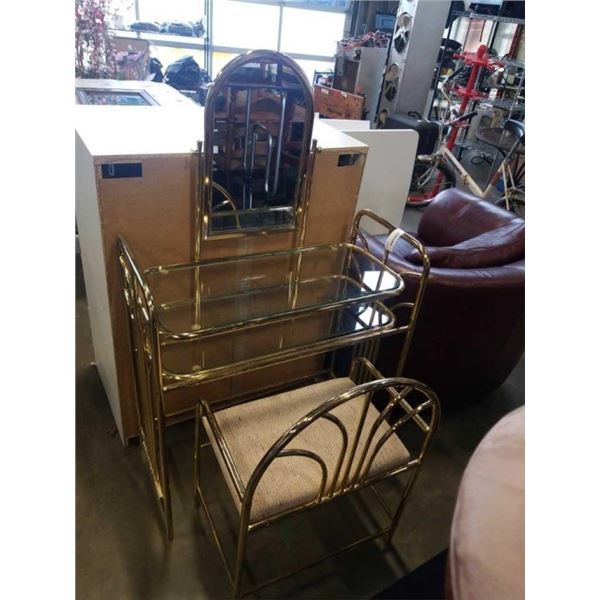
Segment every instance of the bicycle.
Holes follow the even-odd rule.
[[[511,140],[505,150],[500,144],[494,145],[504,157],[502,161],[488,179],[488,185],[483,189],[475,181],[452,152],[459,128],[467,127],[473,117],[477,116],[477,110],[457,116],[452,108],[452,101],[446,90],[451,80],[455,78],[462,68],[447,79],[441,90],[448,108],[440,121],[432,121],[438,125],[438,136],[433,153],[428,155],[417,155],[406,205],[422,207],[427,206],[440,191],[456,186],[458,181],[472,193],[483,198],[491,199],[497,189],[501,187],[501,197],[494,202],[524,217],[525,201],[525,167],[522,158],[525,141],[525,132],[524,123],[507,118],[500,136],[501,140],[507,138]]]
[[[411,184],[406,205],[426,207],[440,191],[456,186],[458,181],[472,193],[483,198],[491,198],[501,180],[502,196],[494,202],[524,217],[525,201],[524,165],[521,161],[518,150],[520,146],[524,146],[525,138],[524,125],[520,122],[508,119],[503,127],[504,131],[516,139],[497,168],[492,174],[486,187],[482,189],[466,170],[449,148],[445,140],[440,139],[435,152],[430,155],[419,155],[415,162]],[[469,119],[475,116],[476,112],[460,117],[451,123],[454,123]]]

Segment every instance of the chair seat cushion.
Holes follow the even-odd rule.
[[[242,482],[246,486],[255,468],[272,445],[297,421],[323,403],[355,386],[350,378],[336,378],[228,408],[214,413],[217,422]],[[253,499],[250,520],[256,522],[311,502],[317,498],[322,479],[322,470],[318,463],[308,457],[277,457],[267,469],[258,485]],[[326,493],[331,486],[342,448],[342,435],[339,428],[330,421],[320,417],[294,438],[286,449],[301,449],[313,452],[322,458],[327,468]],[[330,412],[345,425],[348,436],[348,446],[336,487],[337,490],[346,470],[366,398],[362,395],[340,405]],[[411,455],[396,435],[391,435],[378,453],[369,472],[369,477],[392,470],[408,462]],[[370,402],[349,474],[354,476],[366,440],[379,413]],[[235,502],[240,511],[241,504],[226,467],[216,446],[214,435],[205,417],[204,424]],[[378,440],[389,429],[384,421],[375,432],[367,458]]]

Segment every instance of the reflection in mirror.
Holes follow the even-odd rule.
[[[205,235],[212,235],[294,228],[296,224],[296,214],[306,168],[312,131],[313,113],[311,90],[303,72],[289,57],[272,51],[253,51],[238,57],[229,63],[217,77],[207,97],[205,117],[205,181],[203,202]]]

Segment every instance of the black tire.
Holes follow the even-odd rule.
[[[418,179],[428,170],[431,169],[431,164],[417,160],[414,165],[410,189],[407,198],[407,205],[415,207],[424,207],[430,204],[430,203],[439,192],[456,186],[456,178],[454,172],[443,163],[439,163],[436,168],[436,172],[431,175],[427,180],[424,185],[419,185]]]
[[[508,210],[513,213],[520,218],[525,219],[525,200],[513,199],[509,204]],[[506,201],[503,197],[495,201],[495,205],[500,207],[506,209]]]
[[[510,209],[515,215],[525,220],[525,200],[514,200],[511,204]]]

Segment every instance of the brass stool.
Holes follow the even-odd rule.
[[[385,535],[386,543],[390,542],[439,420],[439,402],[435,393],[420,382],[404,378],[384,378],[367,359],[360,357],[353,361],[350,377],[338,377],[272,396],[215,410],[205,400],[198,404],[196,417],[195,494],[202,504],[215,539],[232,581],[234,598],[242,595],[242,566],[245,559],[247,539],[250,532],[295,513],[359,490],[400,473],[411,472],[399,504],[393,513],[382,503],[390,522],[389,526],[294,571],[272,579],[244,592],[249,593],[301,571],[366,541]],[[236,561],[232,575],[200,483],[200,426],[205,429],[240,516]],[[411,452],[397,436],[401,426],[414,424],[423,435],[416,449]],[[372,400],[383,395],[388,399],[382,411],[378,410]]]

